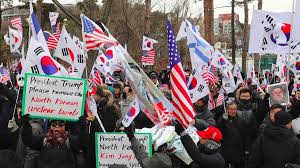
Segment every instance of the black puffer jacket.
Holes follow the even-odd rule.
[[[197,111],[197,113],[195,117],[195,125],[194,125],[197,129],[197,130],[201,131],[205,129],[209,126],[215,126],[216,124],[216,120],[215,122],[213,113],[206,108],[205,109],[204,111]]]
[[[221,153],[225,160],[225,161],[230,162],[240,163],[244,161],[245,147],[245,141],[246,137],[245,133],[247,129],[246,123],[242,119],[237,116],[233,117],[228,116],[227,120],[222,117],[219,120],[217,124],[218,127],[222,133],[223,137],[221,149]]]
[[[7,87],[4,84],[0,83],[0,149],[15,149],[18,137],[18,132],[16,132],[12,133],[8,128],[8,123],[11,118],[12,118],[14,106],[16,99],[16,94]]]
[[[199,145],[197,148],[196,144],[193,141],[189,135],[185,135],[181,137],[181,140],[187,152],[192,159],[199,167],[204,168],[224,168],[225,164],[225,162],[222,156],[219,152],[219,148],[212,150],[209,149],[204,147],[203,145]]]
[[[279,126],[270,126],[266,127],[263,133],[256,141],[253,146],[253,151],[249,161],[248,168],[282,168],[288,163],[300,164],[300,140],[296,138],[292,130],[285,127]]]

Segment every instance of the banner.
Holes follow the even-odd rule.
[[[22,104],[22,115],[29,114],[31,118],[47,118],[52,119],[61,120],[78,121],[79,117],[83,115],[86,95],[87,81],[84,79],[71,78],[50,76],[33,74],[27,74],[26,72],[25,77]]]
[[[137,160],[133,152],[130,147],[131,143],[125,133],[114,132],[108,133],[104,133],[100,132],[102,133],[96,133],[96,167],[99,168],[107,168],[112,165],[114,164],[121,165],[125,165],[129,168],[141,168],[141,166]],[[145,150],[148,154],[150,158],[152,155],[152,139],[150,134],[148,133],[135,133],[135,136],[138,141],[144,146],[143,150]]]

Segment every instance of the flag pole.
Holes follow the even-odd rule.
[[[290,83],[289,79],[290,81],[289,76],[289,69],[291,53],[291,44],[292,34],[291,34],[290,39],[288,43],[289,51],[288,60],[286,66],[287,66],[286,68],[287,72],[286,75],[287,89],[286,108],[286,112],[288,109],[289,93],[288,87],[289,81]],[[293,26],[294,18],[293,16],[295,12],[295,0],[293,0],[292,8],[291,23],[292,26],[291,27],[291,30],[290,31],[292,32],[293,27],[292,27]]]

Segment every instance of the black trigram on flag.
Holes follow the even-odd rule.
[[[263,47],[268,44],[266,37],[263,38],[262,46],[262,50],[265,50],[266,48],[267,47]]]
[[[300,43],[300,42],[297,43],[291,46],[291,49],[294,50]],[[293,43],[292,41],[291,43]]]
[[[83,58],[83,54],[79,54],[78,53],[77,58],[78,63],[83,63],[84,62]]]
[[[271,31],[273,29],[266,27],[264,27],[264,30],[267,32]]]
[[[68,56],[69,55],[68,48],[62,48],[62,52],[63,56]]]
[[[197,90],[198,92],[202,92],[204,88],[204,87],[201,83],[199,87]]]
[[[40,46],[38,47],[34,50],[34,52],[37,56],[41,53],[44,52],[44,49]]]
[[[32,73],[37,74],[39,74],[39,70],[37,65],[33,65],[35,66],[31,66],[31,69]]]

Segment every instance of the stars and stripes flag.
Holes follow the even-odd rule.
[[[217,99],[216,103],[216,107],[221,106],[223,103],[224,105],[224,100],[225,98],[224,93],[220,93]]]
[[[53,32],[53,36],[58,40],[60,37],[61,32],[60,29],[60,22],[58,22],[56,26],[55,32]]]
[[[82,25],[83,37],[86,44],[86,46],[87,50],[96,49],[97,49],[105,44],[112,45],[117,45],[118,43],[118,42],[113,40],[107,36],[99,26],[87,17],[85,15],[81,14]]]
[[[202,76],[208,87],[209,86],[210,86],[216,83],[217,82],[217,78],[215,77],[214,73],[209,70],[211,69],[210,66],[206,66],[204,69],[204,73],[203,71]]]
[[[22,25],[21,17],[13,17],[15,18],[11,19],[11,22],[12,26],[20,31],[22,31],[23,30]]]
[[[2,63],[0,66],[0,83],[4,83],[5,85],[8,81],[12,80],[10,78],[10,75],[8,71],[5,67],[4,68]]]
[[[44,35],[47,43],[48,48],[51,49],[55,49],[58,43],[58,39],[53,35],[49,32],[48,31],[44,31]]]
[[[180,58],[177,47],[175,42],[175,38],[173,33],[173,29],[170,21],[169,19],[167,25],[168,37],[168,41],[169,59],[171,72],[170,75],[172,99],[172,103],[174,107],[174,109],[173,114],[180,123],[186,128],[188,127],[190,123],[194,120],[195,114],[192,104],[191,97],[190,99],[189,93],[185,79],[183,69],[181,63]]]
[[[155,58],[155,52],[154,50],[151,50],[147,51],[143,51],[143,55],[142,56],[141,61],[143,65],[153,65],[155,61],[154,62]]]
[[[88,83],[94,83],[96,85],[103,85],[103,80],[102,80],[100,72],[95,68],[94,67],[91,73],[89,80],[88,78]]]

